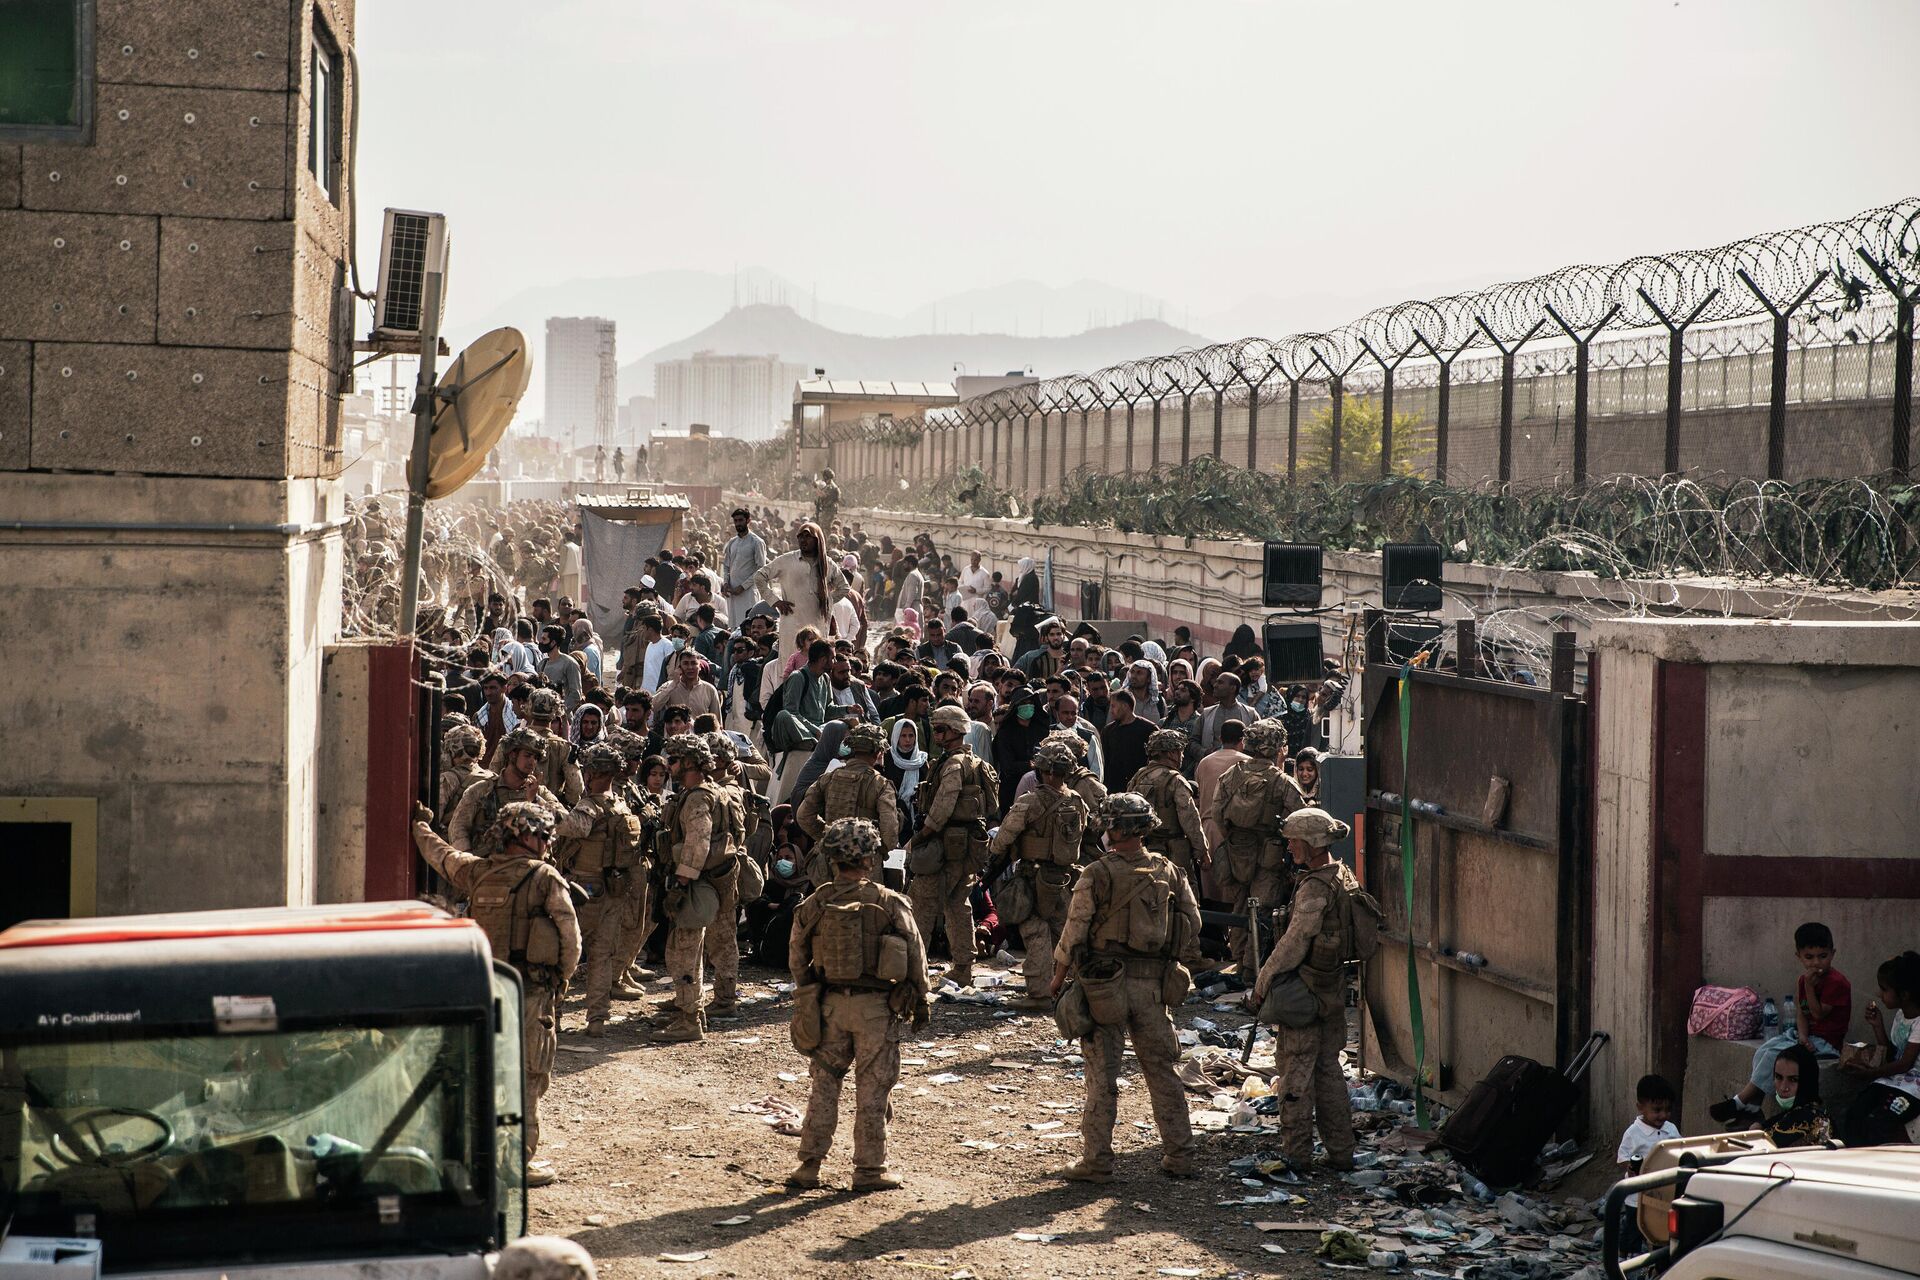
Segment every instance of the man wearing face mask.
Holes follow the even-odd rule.
[[[569,715],[577,709],[584,693],[579,665],[567,653],[567,628],[552,623],[542,629],[537,642],[542,658],[538,668],[554,689],[559,690]]]
[[[998,800],[998,811],[1004,813],[1014,802],[1019,781],[1030,769],[1033,751],[1054,727],[1044,711],[1044,690],[1024,689],[1013,693],[996,714],[998,721],[994,734],[993,762],[1001,782]]]

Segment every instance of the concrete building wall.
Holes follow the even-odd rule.
[[[93,140],[85,144],[0,145],[0,615],[16,643],[35,636],[64,658],[58,671],[0,689],[0,721],[26,730],[36,745],[0,770],[0,793],[97,798],[100,816],[98,909],[103,913],[311,901],[320,654],[339,632],[341,395],[348,387],[353,313],[344,289],[351,197],[343,142],[354,97],[352,0],[207,0],[187,6],[100,0],[97,10]],[[320,176],[310,172],[315,47],[331,50],[337,110],[319,123],[335,144]]]
[[[1743,1079],[1751,1048],[1689,1038],[1684,1027],[1692,992],[1703,984],[1748,987],[1779,1002],[1792,991],[1799,972],[1792,932],[1804,921],[1821,921],[1835,932],[1836,966],[1853,980],[1856,1038],[1880,961],[1914,945],[1913,919],[1920,902],[1920,849],[1910,776],[1916,720],[1920,720],[1920,623],[1660,619],[1603,623],[1593,633],[1599,659],[1594,870],[1594,1024],[1616,1037],[1595,1076],[1595,1096],[1602,1133],[1624,1127],[1632,1111],[1632,1081],[1641,1073],[1658,1070],[1683,1088],[1683,1130],[1706,1131],[1705,1107]]]

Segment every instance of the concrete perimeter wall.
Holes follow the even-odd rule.
[[[1823,921],[1837,938],[1836,967],[1853,981],[1855,1039],[1882,960],[1920,942],[1920,795],[1910,776],[1920,745],[1920,623],[1641,620],[1604,623],[1594,633],[1598,667],[1594,888],[1593,1023],[1615,1037],[1595,1072],[1594,1093],[1601,1132],[1620,1129],[1631,1118],[1634,1080],[1656,1070],[1684,1089],[1683,1130],[1707,1131],[1704,1107],[1740,1081],[1747,1055],[1685,1035],[1686,1012],[1700,984],[1750,987],[1778,1001],[1792,991],[1799,971],[1791,938],[1800,922]]]

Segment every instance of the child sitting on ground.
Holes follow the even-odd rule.
[[[1656,1073],[1642,1076],[1636,1085],[1636,1118],[1624,1132],[1616,1155],[1622,1179],[1638,1175],[1645,1158],[1658,1143],[1682,1136],[1671,1120],[1677,1094],[1672,1084]],[[1637,1207],[1639,1198],[1636,1192],[1626,1198],[1621,1234],[1623,1255],[1645,1243],[1637,1228]]]
[[[1753,1054],[1750,1080],[1734,1095],[1710,1106],[1709,1115],[1716,1121],[1746,1128],[1755,1126],[1761,1118],[1761,1103],[1772,1091],[1774,1062],[1782,1050],[1797,1043],[1821,1058],[1838,1058],[1851,1018],[1851,987],[1845,976],[1831,966],[1835,949],[1831,930],[1823,923],[1807,922],[1795,929],[1794,948],[1803,970],[1796,984],[1794,1003],[1794,1028],[1769,1037]]]

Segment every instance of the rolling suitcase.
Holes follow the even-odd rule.
[[[1538,1154],[1579,1099],[1578,1081],[1609,1037],[1606,1032],[1593,1033],[1563,1072],[1516,1054],[1502,1057],[1441,1128],[1439,1139],[1461,1165],[1492,1187],[1519,1185],[1532,1173]]]

